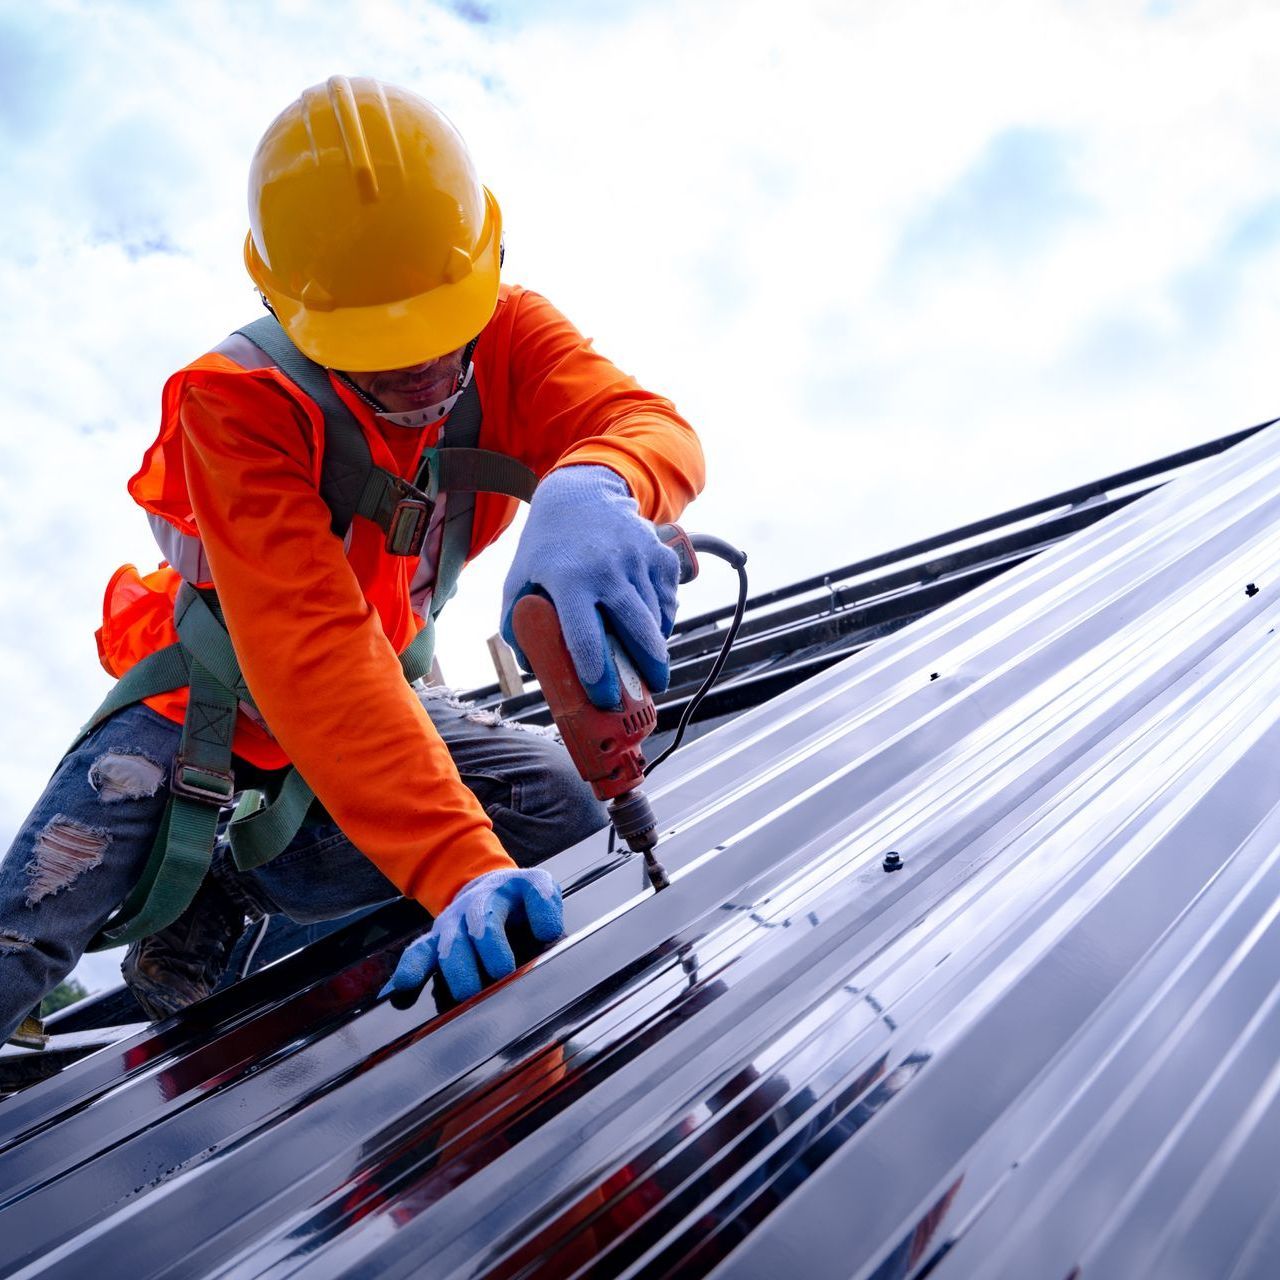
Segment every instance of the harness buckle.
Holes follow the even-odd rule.
[[[401,497],[392,510],[387,522],[385,547],[388,553],[403,556],[420,556],[435,505],[421,491],[401,481],[397,489]]]
[[[191,764],[180,753],[174,759],[169,788],[176,795],[202,802],[221,806],[230,802],[234,794],[234,776],[232,771],[218,770]]]

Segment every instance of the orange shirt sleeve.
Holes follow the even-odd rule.
[[[437,915],[474,876],[515,865],[501,847],[481,806],[459,777],[446,748],[400,669],[398,660],[329,527],[330,515],[313,480],[314,462],[302,409],[272,379],[205,371],[192,373],[180,409],[187,488],[232,640],[254,699],[279,742],[345,835],[403,892]]]
[[[627,482],[643,516],[655,522],[675,520],[704,486],[704,458],[696,434],[668,399],[647,391],[593,348],[588,340],[547,299],[527,290],[513,290],[509,364],[509,392],[516,422],[522,427],[515,438],[501,445],[522,458],[540,475],[560,465],[590,463],[612,468]]]

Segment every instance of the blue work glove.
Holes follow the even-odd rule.
[[[429,933],[405,949],[390,980],[379,994],[417,992],[436,969],[441,972],[453,996],[460,1002],[478,993],[484,984],[480,967],[493,979],[510,975],[516,968],[515,957],[505,932],[508,922],[526,921],[537,941],[549,943],[563,935],[563,909],[561,888],[546,870],[537,868],[501,870],[481,875],[466,885],[435,921]]]
[[[674,621],[680,564],[676,553],[659,541],[652,524],[642,518],[624,480],[609,468],[596,465],[572,465],[550,472],[536,488],[526,524],[504,586],[501,633],[526,671],[531,667],[515,640],[511,613],[519,598],[540,588],[553,602],[577,674],[593,704],[605,710],[622,702],[618,673],[606,641],[605,627],[617,638],[649,690],[661,693],[670,683],[666,640]]]

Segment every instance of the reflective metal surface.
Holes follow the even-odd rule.
[[[695,726],[713,724],[772,697],[1120,509],[1202,461],[1248,438],[1262,427],[1254,427],[1051,496],[889,552],[880,553],[813,578],[753,596],[724,676],[694,719]],[[723,639],[731,606],[678,621],[671,642],[672,676],[670,689],[657,699],[661,730],[672,727],[705,675]],[[550,722],[538,688],[505,700],[495,684],[470,695],[510,717]]]
[[[591,840],[555,860],[568,893],[568,938],[463,1008],[438,1007],[429,992],[405,1012],[375,998],[418,918],[407,905],[387,909],[0,1104],[0,1274],[36,1276],[467,1276],[1140,1277],[1272,1276],[1280,1231],[1280,1186],[1271,1172],[1280,1126],[1280,779],[1280,428],[1271,427],[1186,467],[1175,480],[1108,513],[686,747],[649,780],[672,887],[655,897],[638,860]]]

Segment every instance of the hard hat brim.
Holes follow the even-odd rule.
[[[486,188],[487,234],[472,260],[471,270],[454,283],[442,283],[423,293],[396,302],[360,307],[316,307],[278,288],[256,249],[251,232],[245,239],[245,264],[291,340],[305,355],[325,367],[354,372],[376,372],[410,367],[459,349],[482,331],[495,310],[500,274],[501,216],[497,202]]]

